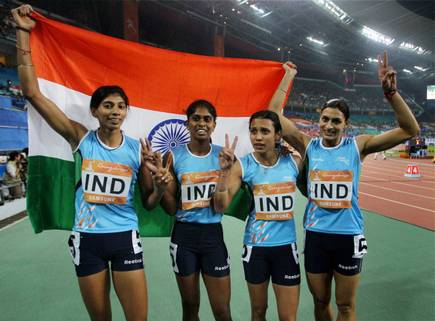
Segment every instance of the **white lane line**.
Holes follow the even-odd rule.
[[[387,160],[390,161],[400,163],[406,164],[410,163],[414,163],[418,165],[418,166],[431,167],[435,169],[435,165],[433,164],[423,163],[417,162],[412,159],[407,160],[406,162],[405,160],[391,159],[391,158]]]
[[[381,197],[367,193],[363,192],[359,192],[359,194],[361,194],[369,196],[380,199],[391,202],[399,204],[404,206],[411,207],[426,211],[435,213],[435,210],[432,210],[425,208],[417,206],[404,203]]]
[[[25,217],[24,217],[16,221],[15,221],[12,223],[3,227],[4,228],[0,228],[0,231],[4,230],[19,223],[28,218],[28,216],[27,216]]]
[[[374,179],[378,181],[380,180],[380,179],[385,181],[386,182],[397,184],[414,187],[414,188],[427,189],[425,190],[435,191],[435,185],[434,188],[430,188],[416,185],[406,183],[391,181],[393,180],[389,180],[382,178],[366,175],[360,175],[361,177],[365,177]]]
[[[362,167],[363,171],[365,169],[372,171],[377,171],[393,173],[397,175],[397,174],[404,174],[406,173],[406,168],[402,168],[404,169],[399,173],[399,170],[392,169],[390,168],[386,168],[375,166],[369,166],[371,165],[364,164]],[[425,170],[423,171],[420,170],[420,174],[421,173],[423,177],[427,178],[435,178],[435,175],[428,174],[431,173]]]
[[[398,193],[402,193],[407,194],[418,197],[425,198],[432,200],[435,202],[435,193],[432,197],[430,196],[424,196],[417,193],[412,193],[399,190],[389,188],[385,187],[378,186],[378,185],[365,182],[360,182],[360,184],[368,185],[383,189],[392,191]]]

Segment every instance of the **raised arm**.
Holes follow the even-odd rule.
[[[296,65],[290,62],[286,62],[283,66],[285,73],[269,104],[268,109],[275,112],[279,117],[282,128],[283,139],[296,149],[301,155],[304,155],[306,147],[311,139],[310,137],[299,130],[294,123],[283,115],[282,110],[288,98],[290,87],[297,73]]]
[[[218,213],[223,213],[230,204],[234,196],[241,187],[241,170],[240,163],[235,161],[234,151],[238,140],[237,136],[236,136],[230,148],[229,138],[227,134],[225,136],[225,147],[223,147],[219,154],[220,171],[218,180],[213,198],[213,202],[214,210]]]
[[[356,137],[362,160],[368,154],[389,149],[405,141],[410,138],[418,135],[420,131],[420,128],[414,116],[409,107],[397,91],[397,73],[392,67],[388,65],[388,57],[386,51],[382,60],[380,56],[378,56],[378,74],[384,94],[394,111],[399,127],[388,131],[379,135],[360,135]]]
[[[141,152],[142,156],[142,160],[138,178],[141,195],[141,199],[143,207],[148,210],[151,210],[157,206],[161,200],[165,192],[173,178],[170,172],[170,168],[172,165],[172,154],[169,155],[166,166],[163,166],[162,158],[160,153],[152,154],[151,146],[148,140],[145,141],[141,139],[141,144],[142,148]]]
[[[32,7],[28,5],[23,5],[11,11],[16,26],[18,73],[23,94],[32,105],[54,130],[66,139],[74,150],[79,143],[82,137],[86,134],[87,130],[84,126],[68,118],[59,108],[59,107],[43,95],[40,91],[33,64],[31,55],[30,42],[30,34],[36,23],[30,16],[33,11]]]

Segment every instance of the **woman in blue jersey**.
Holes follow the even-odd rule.
[[[335,280],[335,297],[338,310],[337,320],[349,321],[356,320],[355,303],[363,256],[367,251],[367,245],[364,235],[364,221],[358,205],[358,186],[362,160],[369,154],[389,149],[419,133],[419,126],[411,111],[396,89],[396,72],[388,64],[388,54],[384,53],[384,58],[378,57],[378,74],[383,92],[394,111],[399,127],[378,135],[359,135],[355,137],[345,137],[344,132],[349,120],[349,108],[345,101],[338,99],[333,99],[326,102],[321,109],[319,124],[321,137],[311,138],[300,131],[289,119],[280,114],[280,120],[283,127],[283,138],[305,155],[307,170],[306,178],[307,182],[308,203],[305,211],[304,222],[306,233],[304,261],[308,284],[314,300],[314,314],[317,321],[331,321],[333,317],[330,301],[332,280]],[[291,63],[283,64],[285,75],[269,109],[279,113],[286,99],[287,91],[296,74],[295,66]]]
[[[127,114],[128,108],[128,97],[119,86],[102,86],[93,93],[90,102],[90,111],[100,124],[98,130],[89,130],[79,123],[67,117],[57,105],[45,97],[40,91],[32,62],[29,39],[30,34],[36,23],[30,17],[33,9],[27,4],[11,11],[17,26],[17,49],[18,71],[23,93],[33,106],[51,127],[69,142],[73,151],[80,155],[82,162],[81,180],[76,187],[75,207],[76,211],[73,231],[68,242],[74,262],[80,290],[91,320],[111,320],[110,290],[111,278],[125,314],[126,320],[147,320],[147,289],[143,266],[142,249],[138,232],[138,220],[133,204],[134,188],[138,181],[141,190],[143,203],[146,208],[152,208],[157,204],[171,178],[169,171],[158,164],[159,169],[153,184],[153,180],[148,170],[143,163],[148,149],[143,142],[143,149],[139,141],[125,135],[120,128]]]
[[[230,305],[230,270],[228,253],[223,238],[223,233],[221,224],[222,212],[216,212],[211,205],[211,201],[219,174],[219,153],[222,147],[211,144],[211,137],[216,125],[216,110],[212,104],[204,100],[199,100],[194,102],[188,107],[186,124],[190,134],[190,142],[171,151],[173,161],[172,170],[173,175],[176,179],[170,183],[161,201],[161,205],[168,213],[176,216],[176,221],[172,233],[170,247],[170,254],[182,301],[183,314],[182,321],[195,321],[200,319],[198,315],[200,300],[199,279],[201,273],[206,288],[213,313],[216,320],[226,321],[231,320]]]
[[[250,138],[254,151],[234,163],[234,154],[235,142],[230,148],[227,136],[226,147],[220,152],[220,164],[221,168],[219,179],[213,199],[215,210],[220,213],[227,208],[243,182],[247,184],[253,195],[253,202],[246,226],[244,240],[244,247],[242,259],[251,302],[251,321],[264,321],[266,316],[268,287],[271,279],[276,298],[279,321],[295,321],[299,299],[300,270],[296,244],[296,235],[294,219],[294,209],[296,189],[296,181],[301,163],[301,159],[290,154],[282,155],[276,147],[281,139],[281,127],[278,115],[268,110],[264,110],[253,114],[249,122]]]

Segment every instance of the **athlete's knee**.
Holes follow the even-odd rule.
[[[284,313],[278,313],[279,321],[296,321],[296,313],[288,313],[282,314]]]
[[[221,307],[216,307],[213,309],[213,313],[216,320],[217,321],[230,321],[232,320],[231,317],[230,307],[226,305],[222,305]]]
[[[330,302],[330,296],[321,297],[315,296],[313,296],[313,300],[316,307],[319,308],[327,308],[329,306]]]
[[[338,300],[336,301],[338,312],[343,316],[351,315],[355,313],[355,303],[350,301],[340,301]]]
[[[252,319],[256,321],[259,320],[265,320],[266,312],[268,307],[266,302],[266,304],[258,304],[254,305],[251,307]]]
[[[197,314],[199,310],[200,304],[199,300],[182,300],[182,303],[183,311],[188,313],[191,314]]]

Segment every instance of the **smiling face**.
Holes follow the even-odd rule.
[[[328,107],[321,112],[319,123],[320,130],[320,134],[323,139],[324,144],[329,147],[332,147],[338,145],[344,133],[344,130],[347,124],[344,113],[339,110],[340,109]]]
[[[281,139],[281,132],[276,133],[272,120],[268,119],[255,118],[252,121],[249,128],[250,134],[250,140],[255,152],[260,153],[266,153],[275,150],[276,143]]]
[[[103,99],[97,108],[91,108],[92,115],[98,119],[101,128],[113,130],[120,128],[127,114],[128,108],[127,104],[122,97],[118,94],[110,94]]]
[[[197,141],[207,140],[209,141],[212,134],[216,126],[216,122],[212,115],[206,107],[198,106],[192,114],[188,118],[187,123],[187,127],[190,133],[191,140],[199,140]]]

